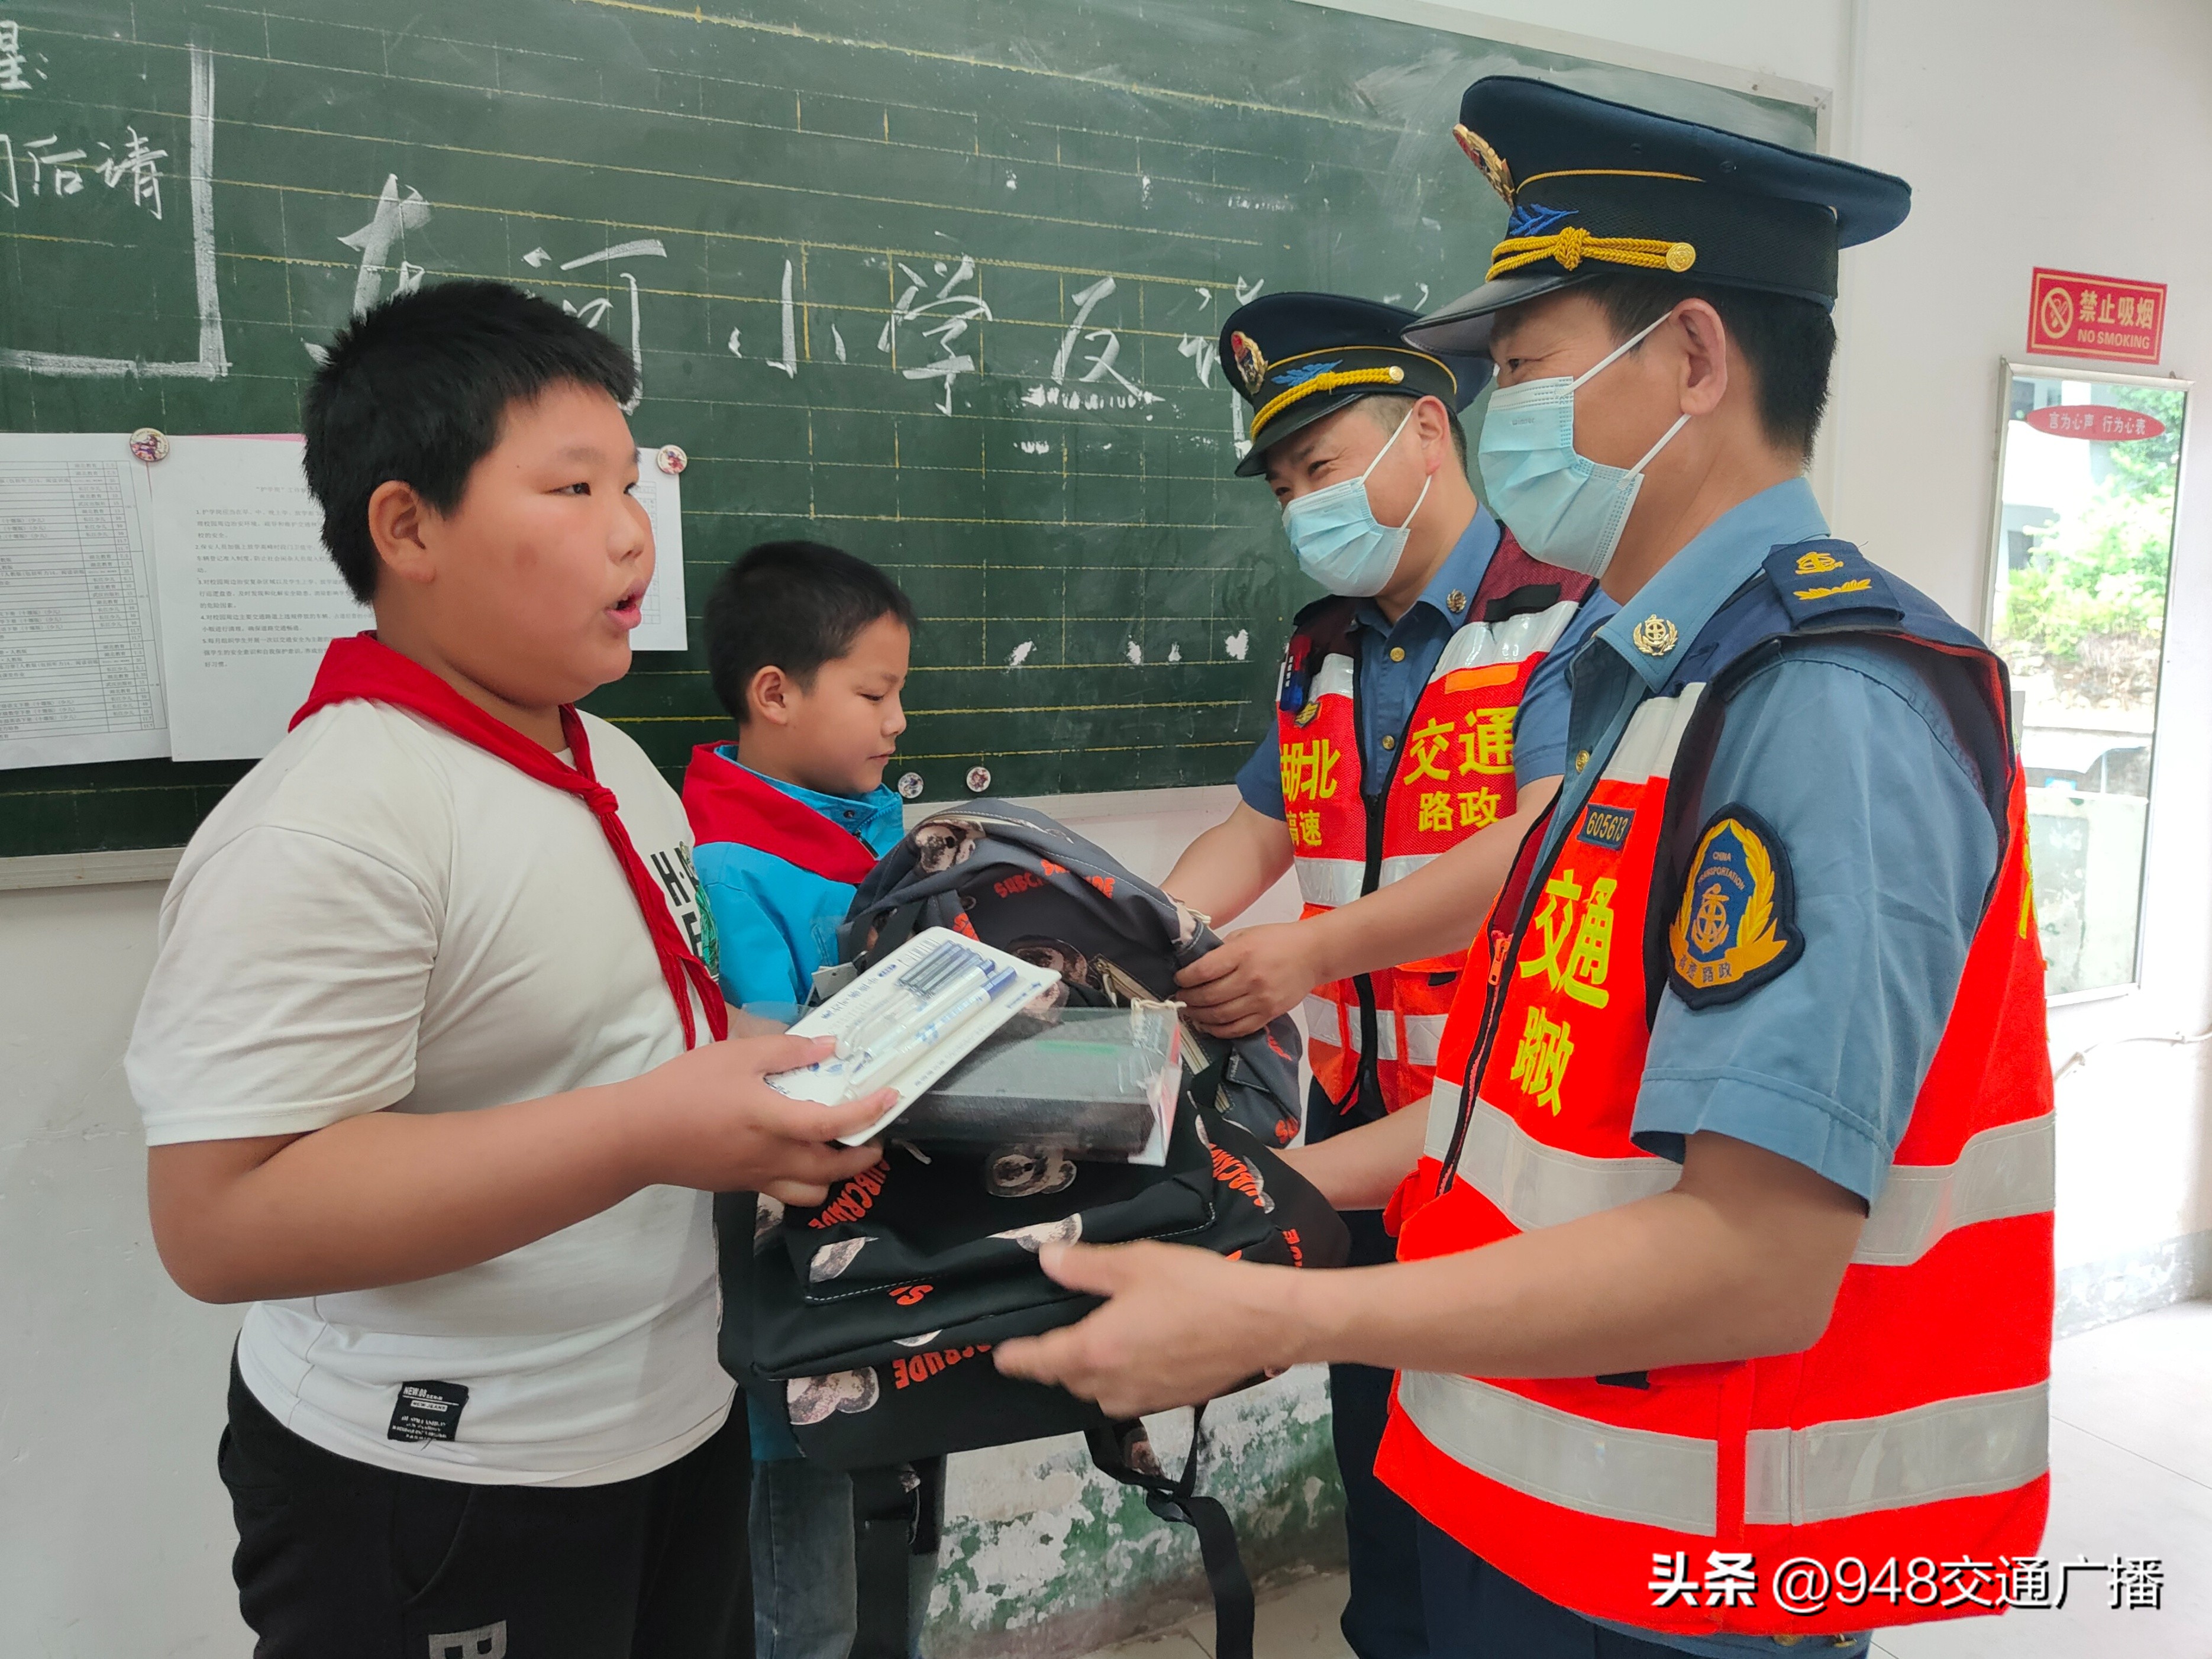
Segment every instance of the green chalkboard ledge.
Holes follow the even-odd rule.
[[[184,848],[173,847],[40,854],[0,858],[0,891],[167,882],[174,873]]]

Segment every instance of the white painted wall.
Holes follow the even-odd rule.
[[[2198,176],[2212,156],[2212,9],[2197,0],[2017,0],[2000,8],[1979,0],[1486,0],[1480,12],[1837,88],[1837,149],[1913,180],[1915,216],[1889,241],[1846,256],[1838,389],[1823,461],[1837,529],[1978,623],[1996,454],[1997,359],[2022,345],[2030,267],[2039,264],[2168,281],[2167,365],[2212,379],[2212,226],[2202,216]],[[147,969],[158,888],[0,894],[0,1653],[114,1659],[244,1652],[226,1578],[230,1525],[211,1467],[231,1315],[189,1304],[162,1279],[146,1232],[136,1117],[121,1083],[118,1056]],[[2188,442],[2154,811],[2142,989],[2053,1012],[2054,1050],[2198,1030],[2212,1023],[2212,439],[2199,428]],[[2144,1043],[2098,1051],[2061,1086],[2061,1267],[2126,1280],[2139,1300],[2172,1294],[2181,1241],[2212,1230],[2212,1171],[2202,1049]],[[1221,809],[1218,793],[1194,811],[1122,799],[1091,831],[1150,875]]]

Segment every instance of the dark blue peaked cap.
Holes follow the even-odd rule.
[[[1224,321],[1218,342],[1219,361],[1228,380],[1249,404],[1251,450],[1236,469],[1239,477],[1261,473],[1267,448],[1360,398],[1378,393],[1437,397],[1455,413],[1467,406],[1487,383],[1492,367],[1486,355],[1465,356],[1409,346],[1401,336],[1419,313],[1399,306],[1329,293],[1285,292],[1259,296],[1232,313]]]
[[[1431,351],[1474,351],[1486,347],[1493,314],[1507,306],[1617,270],[1640,270],[1833,304],[1838,250],[1886,234],[1907,216],[1911,191],[1903,179],[1853,164],[1642,110],[1522,76],[1488,76],[1466,90],[1455,137],[1510,210],[1505,238],[1495,246],[1484,284],[1408,328],[1407,342]]]

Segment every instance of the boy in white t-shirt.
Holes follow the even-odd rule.
[[[241,1536],[234,1569],[258,1659],[730,1659],[750,1654],[744,1425],[714,1354],[718,1312],[710,1194],[750,1188],[807,1203],[877,1156],[825,1144],[877,1115],[881,1097],[833,1111],[784,1098],[763,1077],[818,1057],[815,1045],[787,1036],[730,1041],[682,805],[630,738],[572,705],[624,672],[654,556],[623,408],[635,387],[628,356],[558,307],[500,284],[453,282],[391,300],[342,331],[306,395],[306,467],[335,562],[376,616],[376,635],[334,642],[295,728],[223,800],[191,842],[162,907],[160,951],[126,1063],[148,1133],[153,1231],[171,1275],[202,1300],[246,1302],[220,1462]]]

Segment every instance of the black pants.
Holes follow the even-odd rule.
[[[647,1475],[599,1486],[562,1488],[465,1484],[384,1470],[325,1451],[281,1427],[246,1389],[234,1365],[218,1462],[240,1536],[233,1566],[244,1619],[257,1634],[254,1659],[751,1659],[752,1633],[746,1523],[750,1457],[744,1410],[686,1456]]]
[[[1358,1659],[1428,1659],[1431,1650],[1425,1624],[1415,1511],[1372,1473],[1387,1418],[1392,1371],[1360,1365],[1333,1364],[1329,1367],[1334,1444],[1345,1492],[1349,1590],[1340,1629]],[[1344,1212],[1352,1237],[1348,1266],[1376,1265],[1395,1261],[1395,1242],[1383,1231],[1380,1211]],[[1351,1126],[1316,1084],[1310,1096],[1308,1139],[1315,1141]]]
[[[1431,1523],[1417,1522],[1423,1588],[1437,1659],[1683,1659],[1681,1650],[1601,1626],[1550,1601],[1486,1563]]]

